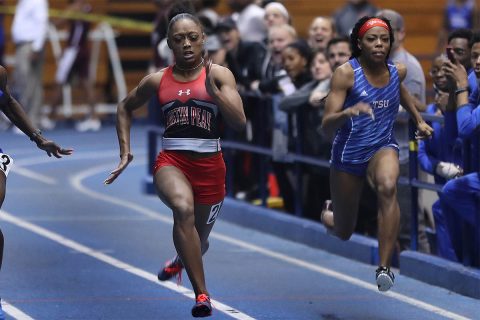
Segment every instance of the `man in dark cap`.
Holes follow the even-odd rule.
[[[219,21],[217,25],[217,34],[219,34],[222,44],[227,51],[226,62],[229,68],[233,73],[238,84],[242,89],[249,88],[252,81],[261,79],[261,74],[262,62],[266,53],[266,48],[258,42],[250,42],[242,40],[235,22],[230,16]]]

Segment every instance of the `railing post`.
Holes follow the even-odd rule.
[[[233,155],[234,150],[230,149],[222,149],[223,154],[226,165],[226,196],[233,198],[234,196],[234,181],[235,163]],[[233,140],[234,136],[231,129],[225,126],[224,136],[226,140]]]
[[[476,211],[474,229],[474,257],[473,266],[480,268],[480,192],[476,194]],[[479,146],[480,148],[480,143]]]
[[[301,217],[303,216],[303,172],[302,163],[296,160],[294,166],[296,180],[295,193],[295,215]],[[304,129],[302,121],[304,119],[303,114],[303,109],[299,107],[299,110],[291,115],[294,117],[294,121],[295,125],[293,129],[293,137],[295,145],[295,153],[300,155],[303,154],[303,138]]]
[[[255,112],[257,120],[254,125],[254,135],[257,134],[256,141],[258,145],[262,146],[266,146],[265,139],[265,128],[264,124],[268,122],[265,116],[268,104],[267,100],[257,97],[257,106],[260,106],[260,108],[255,108],[254,112]],[[256,158],[260,162],[259,173],[259,197],[264,207],[268,207],[269,190],[267,184],[268,179],[267,178],[268,173],[266,160],[265,157],[259,154],[254,155],[254,159]]]
[[[145,178],[144,184],[144,188],[145,192],[149,194],[153,194],[156,192],[155,187],[153,181],[153,169],[156,158],[158,151],[158,147],[157,143],[158,139],[158,136],[162,134],[162,128],[155,126],[149,126],[147,132],[147,174]]]
[[[417,159],[418,151],[418,143],[415,138],[415,131],[416,129],[411,119],[409,121],[409,177],[411,201],[411,244],[410,246],[411,250],[417,251],[418,247],[418,188],[411,183],[418,179],[418,163]]]
[[[153,175],[153,168],[155,161],[155,160],[157,153],[157,138],[158,134],[156,130],[149,129],[147,135],[148,135],[147,140],[148,138],[148,151],[147,149],[148,164],[147,173],[151,175]]]

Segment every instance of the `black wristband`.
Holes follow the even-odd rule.
[[[42,132],[38,129],[36,130],[30,135],[30,139],[31,141],[35,141],[35,139],[41,136]]]
[[[468,91],[468,87],[461,87],[463,88],[459,88],[455,90],[455,95],[457,95],[463,92],[467,92]]]

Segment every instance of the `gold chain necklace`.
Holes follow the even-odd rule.
[[[183,68],[179,67],[176,63],[175,65],[175,69],[176,68],[181,71],[191,71],[195,70],[199,67],[204,63],[204,59],[202,58],[201,62],[196,66],[192,68]]]

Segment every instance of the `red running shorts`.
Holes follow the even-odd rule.
[[[158,170],[165,166],[173,166],[182,171],[192,186],[195,203],[210,205],[216,204],[222,201],[226,194],[225,188],[226,166],[221,152],[210,157],[198,159],[194,159],[180,152],[163,150],[158,155],[154,165],[153,175],[155,175]]]

